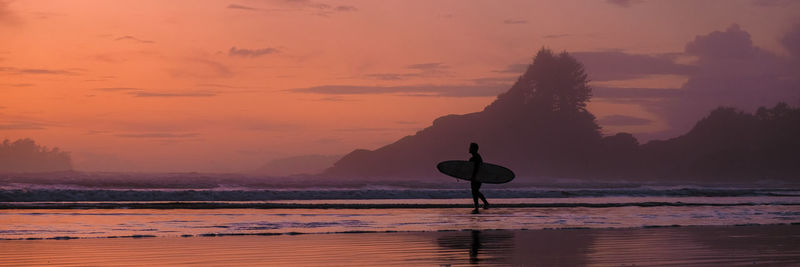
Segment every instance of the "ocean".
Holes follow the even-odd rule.
[[[793,224],[800,224],[800,190],[783,187],[762,187],[674,185],[575,186],[523,186],[496,188],[486,184],[482,190],[492,205],[478,214],[470,214],[472,201],[469,189],[446,186],[439,188],[404,187],[396,185],[366,185],[352,188],[308,186],[303,188],[249,188],[241,186],[223,185],[192,189],[98,186],[94,187],[58,184],[27,184],[15,182],[4,184],[0,189],[0,239],[11,240],[142,237],[179,237],[243,235],[261,235],[443,231],[602,228],[634,228],[715,225],[719,226]]]
[[[391,265],[414,266],[519,266],[588,265],[607,266],[630,265],[702,265],[729,266],[733,264],[800,265],[800,188],[786,184],[728,185],[678,185],[622,183],[612,184],[577,183],[484,185],[481,190],[492,204],[479,214],[471,214],[472,202],[468,183],[361,182],[331,183],[292,182],[283,184],[203,179],[196,183],[185,179],[93,179],[0,179],[0,266],[62,265],[67,266],[165,266],[188,265],[233,266],[378,266]]]

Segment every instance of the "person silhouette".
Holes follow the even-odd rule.
[[[469,149],[469,153],[472,155],[469,161],[474,163],[474,167],[470,181],[471,183],[471,189],[472,195],[474,202],[474,210],[471,212],[474,214],[479,214],[479,204],[478,199],[480,198],[484,204],[483,208],[488,210],[488,203],[485,197],[479,190],[482,184],[482,183],[477,180],[477,174],[483,162],[482,158],[478,152],[479,146],[475,143],[470,143]]]

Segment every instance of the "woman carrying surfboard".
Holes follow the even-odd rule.
[[[474,166],[470,181],[471,183],[471,189],[474,202],[474,209],[471,213],[475,214],[479,213],[479,204],[478,199],[480,198],[484,204],[483,208],[488,210],[488,203],[484,195],[479,191],[482,183],[478,181],[477,176],[479,170],[483,162],[482,158],[478,152],[479,146],[475,143],[470,143],[469,149],[469,153],[472,155],[469,161],[474,163]]]

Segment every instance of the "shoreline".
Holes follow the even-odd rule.
[[[316,203],[310,203],[278,201],[80,201],[14,202],[0,202],[0,210],[79,209],[87,210],[98,209],[158,209],[162,210],[175,209],[313,209],[433,209],[456,208],[469,208],[474,207],[464,198],[457,199],[447,199],[455,202],[462,201],[462,203],[328,203],[324,202]],[[593,202],[588,198],[558,199],[533,199],[548,201],[538,203],[534,202],[504,203],[504,201],[517,199],[496,199],[490,207],[497,208],[605,208],[630,207],[723,207],[768,205],[777,206],[800,206],[797,197],[788,197],[760,201],[746,200],[731,202],[706,202],[682,199],[656,200],[648,199],[632,200],[613,202]],[[409,199],[416,202],[421,199]],[[325,200],[311,200],[315,201],[327,201]],[[399,199],[387,199],[397,201]]]
[[[88,238],[138,238],[181,236],[293,235],[323,233],[362,233],[452,231],[490,229],[605,229],[714,225],[754,225],[800,224],[799,205],[780,205],[786,201],[773,198],[765,201],[761,198],[721,199],[678,199],[665,205],[657,199],[612,199],[601,198],[597,199],[574,199],[572,203],[552,203],[548,200],[538,203],[527,200],[511,200],[523,202],[494,202],[493,207],[478,214],[471,214],[467,198],[448,204],[431,203],[426,200],[404,204],[379,202],[355,203],[307,203],[300,206],[295,203],[209,203],[213,205],[243,205],[250,208],[205,208],[197,203],[181,203],[192,208],[182,208],[171,202],[147,203],[76,203],[95,207],[102,205],[140,205],[139,208],[75,208],[75,203],[54,203],[63,207],[56,209],[0,209],[0,238],[20,240],[44,238],[61,239]],[[252,208],[260,205],[277,205],[282,208]],[[160,205],[173,208],[146,209],[152,205]],[[516,205],[534,207],[512,207]],[[700,201],[699,205],[690,205]]]
[[[580,230],[627,230],[648,229],[671,228],[699,228],[740,227],[780,227],[784,226],[793,227],[797,227],[800,231],[800,222],[792,222],[790,223],[758,224],[754,223],[750,224],[716,225],[648,225],[636,227],[551,227],[535,229],[501,229],[503,228],[489,229],[484,228],[476,229],[458,229],[436,230],[408,230],[404,231],[390,230],[381,230],[377,231],[363,230],[356,230],[329,232],[268,232],[246,233],[214,233],[192,234],[170,235],[156,236],[158,235],[129,235],[113,236],[83,237],[63,236],[40,238],[36,237],[24,238],[0,238],[0,242],[5,241],[33,241],[56,240],[76,240],[99,239],[142,239],[175,238],[224,237],[247,236],[289,236],[310,235],[367,234],[391,234],[395,233],[406,234],[421,233],[419,234],[430,233],[466,232],[479,231],[547,231]]]

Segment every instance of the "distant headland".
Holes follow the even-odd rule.
[[[513,86],[482,111],[463,115],[448,115],[436,119],[432,125],[412,135],[372,151],[359,149],[349,153],[321,175],[335,177],[385,177],[408,178],[438,175],[434,167],[440,160],[464,158],[469,142],[479,142],[486,159],[510,167],[523,179],[535,177],[559,177],[598,180],[634,180],[720,182],[731,181],[744,182],[754,180],[797,180],[800,174],[800,109],[779,102],[773,108],[761,107],[753,115],[730,107],[719,107],[703,118],[686,134],[667,140],[654,140],[641,145],[632,134],[623,133],[604,137],[594,115],[585,108],[592,95],[587,76],[582,64],[566,52],[556,53],[543,48]]]

